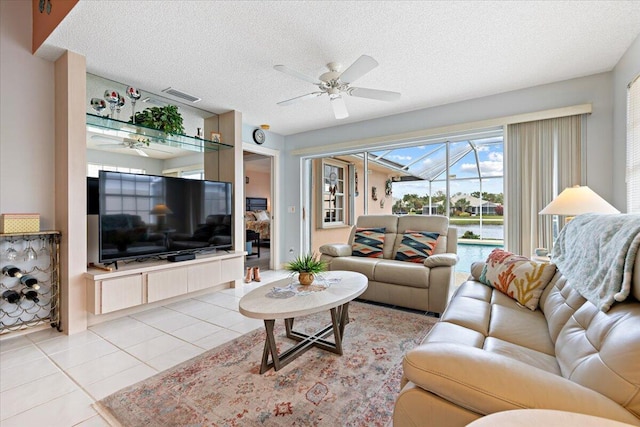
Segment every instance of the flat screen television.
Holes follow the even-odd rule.
[[[233,247],[232,184],[228,182],[189,179],[108,171],[100,171],[98,181],[99,262],[107,264],[120,260],[154,257],[187,252],[201,252],[217,249],[229,249]]]

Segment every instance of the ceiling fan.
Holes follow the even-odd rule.
[[[149,150],[161,152],[166,153],[172,153],[169,151],[167,151],[149,147],[145,141],[141,141],[134,139],[128,138],[114,137],[110,137],[102,135],[92,135],[91,138],[96,141],[105,141],[101,144],[97,144],[97,146],[103,146],[117,148],[128,148],[134,151],[140,156],[149,157],[149,155],[143,150]]]
[[[317,78],[310,77],[284,65],[275,65],[274,69],[297,78],[304,80],[317,86],[320,90],[276,103],[281,106],[291,105],[296,102],[320,96],[324,94],[328,95],[336,119],[343,119],[349,117],[348,112],[342,95],[347,95],[384,101],[393,101],[399,99],[401,94],[397,92],[349,86],[353,82],[378,66],[378,61],[367,55],[361,55],[353,64],[343,71],[341,64],[334,62],[326,64],[329,71],[324,73]]]

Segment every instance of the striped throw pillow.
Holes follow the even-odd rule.
[[[385,237],[385,228],[357,228],[356,231],[352,247],[352,255],[355,256],[377,258],[383,258],[383,249]]]
[[[395,256],[396,260],[421,263],[432,254],[436,246],[439,237],[439,233],[433,232],[406,230],[404,234]]]

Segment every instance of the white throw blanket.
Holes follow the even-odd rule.
[[[552,260],[574,289],[604,312],[608,311],[615,301],[624,301],[630,292],[634,262],[640,246],[640,215],[632,214],[615,214],[611,215],[585,214],[576,217],[565,226],[556,240],[552,253]]]

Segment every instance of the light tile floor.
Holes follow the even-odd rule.
[[[0,427],[68,427],[72,426],[95,427],[110,425],[93,409],[92,404],[114,392],[147,378],[262,326],[262,321],[244,317],[238,311],[238,302],[246,292],[287,276],[287,271],[264,271],[261,275],[262,281],[249,283],[238,288],[219,291],[144,311],[90,327],[87,331],[68,336],[53,329],[44,330],[16,337],[8,337],[0,340]],[[469,274],[456,273],[456,285],[462,282]]]
[[[244,317],[238,311],[238,302],[246,292],[288,275],[287,271],[263,271],[261,275],[262,282],[254,282],[235,289],[226,289],[137,313],[93,326],[86,331],[69,336],[52,329],[38,331],[25,335],[0,339],[0,427],[68,427],[72,426],[93,427],[110,425],[91,407],[93,403],[118,390],[138,382],[262,326],[262,321]]]

